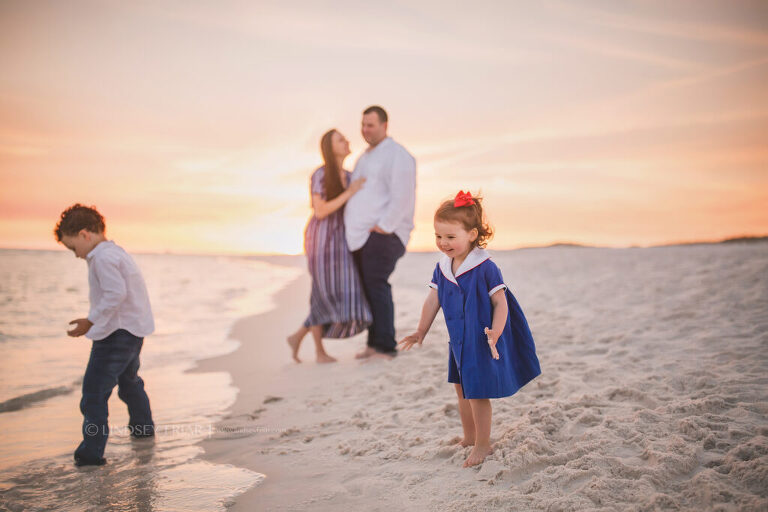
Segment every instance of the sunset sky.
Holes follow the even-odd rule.
[[[0,247],[57,248],[51,232],[61,210],[75,202],[97,205],[107,219],[108,235],[131,251],[194,253],[300,253],[303,228],[309,216],[308,176],[320,163],[319,138],[333,126],[349,137],[353,152],[344,164],[350,170],[365,144],[359,132],[360,112],[370,104],[382,104],[390,114],[389,133],[417,158],[418,171],[416,226],[409,249],[433,248],[432,214],[440,201],[462,190],[482,191],[496,235],[491,250],[567,241],[612,246],[643,245],[768,233],[768,2],[409,1],[380,2],[254,1],[54,1],[0,0]]]

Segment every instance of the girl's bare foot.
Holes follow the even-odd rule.
[[[295,333],[289,336],[288,336],[286,340],[290,347],[292,351],[292,357],[297,363],[301,363],[301,361],[298,357],[298,353],[301,341],[301,337],[299,337],[298,333]]]
[[[357,359],[365,359],[377,353],[376,352],[372,347],[367,347],[362,351],[356,354],[355,357]]]
[[[443,445],[452,446],[458,445],[462,447],[472,446],[475,444],[474,439],[470,439],[466,437],[456,436],[439,444]]]
[[[482,463],[488,455],[492,453],[493,449],[489,446],[484,446],[476,445],[472,450],[468,458],[464,461],[463,467],[470,467],[478,465]]]
[[[330,363],[337,362],[337,359],[334,358],[324,353],[319,353],[321,354],[317,354],[317,363]]]

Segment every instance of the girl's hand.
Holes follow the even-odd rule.
[[[497,360],[500,358],[499,354],[496,348],[496,344],[501,334],[500,332],[496,332],[489,328],[485,327],[484,331],[487,337],[487,339],[493,358]]]
[[[398,344],[398,346],[402,345],[401,351],[405,351],[409,350],[412,346],[416,344],[421,345],[425,335],[419,332],[416,332],[402,339]]]

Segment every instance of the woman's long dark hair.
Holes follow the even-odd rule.
[[[340,175],[340,171],[337,160],[333,152],[332,141],[333,134],[336,133],[336,129],[331,129],[322,136],[320,145],[322,156],[324,163],[324,185],[326,201],[330,201],[339,195],[344,191],[344,187],[341,181]]]

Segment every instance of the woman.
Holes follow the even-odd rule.
[[[323,135],[320,144],[324,165],[315,171],[311,178],[311,190],[313,214],[305,230],[305,250],[312,282],[309,316],[296,332],[287,338],[294,360],[299,363],[298,353],[301,342],[307,333],[311,332],[314,339],[318,364],[337,361],[325,352],[321,338],[346,338],[363,331],[372,322],[372,315],[365,299],[359,277],[351,254],[348,249],[344,231],[343,206],[364,184],[365,178],[349,183],[351,173],[343,169],[343,160],[350,154],[349,143],[341,133],[333,129]]]

